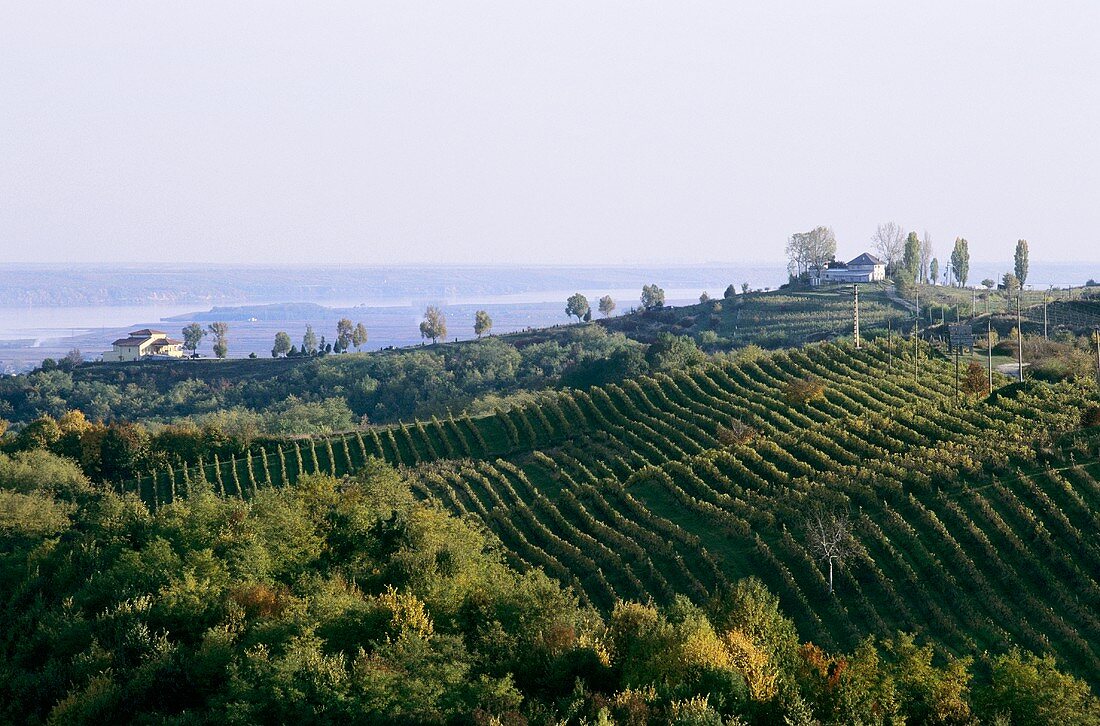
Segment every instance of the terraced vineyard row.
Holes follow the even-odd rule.
[[[883,349],[856,352],[825,345],[736,367],[699,369],[577,395],[577,403],[601,423],[600,435],[523,456],[476,462],[440,462],[426,467],[416,486],[452,509],[479,518],[498,533],[516,563],[541,566],[564,581],[577,583],[595,604],[684,593],[701,599],[729,580],[756,574],[775,590],[806,636],[824,645],[850,647],[868,632],[885,635],[897,630],[928,631],[958,648],[1023,646],[1041,653],[1052,650],[1092,679],[1100,673],[1100,548],[1093,533],[1100,522],[1100,465],[1086,448],[1076,453],[1083,462],[1045,466],[1033,457],[1036,431],[1075,428],[1082,392],[1071,389],[1045,389],[959,410],[953,409],[953,372],[939,364],[918,393],[907,375],[887,373]],[[821,499],[852,511],[858,553],[839,574],[837,597],[829,597],[823,575],[802,541],[801,530],[808,502]],[[823,398],[804,407],[789,407],[779,393],[788,376],[810,374],[828,380]],[[721,446],[714,425],[736,415],[766,434],[745,445]]]
[[[1087,393],[1067,386],[1027,388],[955,408],[953,369],[919,347],[920,383],[914,383],[912,349],[909,345],[851,347],[825,344],[733,364],[704,366],[588,390],[548,394],[537,404],[476,419],[450,419],[288,445],[234,462],[215,462],[202,484],[230,496],[248,496],[259,487],[291,484],[304,471],[344,473],[374,455],[405,466],[421,495],[481,521],[498,534],[514,564],[541,567],[602,608],[620,599],[669,599],[680,592],[701,600],[734,579],[755,574],[773,588],[806,637],[825,646],[849,647],[868,633],[886,635],[898,629],[930,632],[952,647],[1005,647],[1012,642],[1040,652],[1052,650],[1093,681],[1100,672],[1100,547],[1094,535],[1100,522],[1100,463],[1093,448],[1068,449],[1044,442],[1045,433],[1076,430]],[[838,574],[836,597],[829,596],[821,569],[803,544],[802,523],[812,501],[850,510],[857,553]],[[201,479],[187,469],[144,479],[142,498],[160,505]],[[810,378],[823,383],[822,396],[800,403],[787,401],[787,382]],[[739,444],[727,437],[741,423],[757,433]],[[1046,447],[1062,459],[1046,462]]]

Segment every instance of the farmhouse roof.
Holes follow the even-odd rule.
[[[146,336],[134,336],[132,335],[128,337],[115,340],[111,345],[124,347],[135,346],[145,343],[149,338]]]
[[[882,260],[866,252],[847,263],[850,266],[881,265],[887,264]]]
[[[150,337],[154,335],[165,335],[167,334],[163,331],[151,329],[142,329],[140,330],[132,331],[129,336],[137,336]]]

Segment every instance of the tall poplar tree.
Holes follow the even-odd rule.
[[[1028,242],[1023,239],[1018,240],[1015,252],[1015,263],[1014,267],[1015,275],[1021,286],[1025,284],[1028,273],[1028,254],[1029,256]]]
[[[970,258],[968,248],[968,243],[966,239],[960,237],[956,239],[951,256],[952,273],[956,282],[960,287],[965,286],[968,278],[969,270],[969,262]]]

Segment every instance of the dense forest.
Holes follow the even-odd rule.
[[[555,723],[561,722],[782,723],[1097,723],[1100,707],[1086,684],[1060,670],[1053,659],[1014,650],[944,656],[908,635],[863,640],[850,654],[799,642],[795,626],[761,582],[750,578],[719,589],[701,604],[679,596],[666,605],[621,600],[609,611],[592,609],[537,569],[521,574],[507,566],[492,535],[413,496],[407,481],[382,463],[371,463],[350,479],[304,476],[293,489],[263,491],[248,503],[201,492],[152,512],[137,499],[96,489],[70,464],[47,453],[34,462],[0,463],[0,579],[5,594],[0,617],[0,718],[13,723],[383,723],[400,722]]]

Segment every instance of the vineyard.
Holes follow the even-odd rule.
[[[710,330],[725,344],[740,345],[754,344],[767,348],[787,347],[852,335],[853,329],[854,299],[852,285],[837,288],[806,290],[782,290],[774,292],[738,295],[731,299],[714,300],[696,305],[646,312],[644,317],[624,316],[600,322],[609,328],[648,342],[660,331],[696,335]],[[862,285],[860,291],[861,330],[866,338],[885,335],[890,324],[898,331],[911,329],[913,313],[903,304],[892,299],[883,285]]]
[[[1096,683],[1100,674],[1100,477],[1094,433],[1080,430],[1081,408],[1095,403],[1095,394],[1067,385],[1008,386],[989,399],[970,399],[955,407],[954,368],[919,346],[899,342],[864,346],[821,344],[734,363],[712,364],[598,388],[543,393],[536,402],[481,418],[449,417],[338,437],[289,442],[254,456],[159,473],[125,485],[151,504],[160,505],[198,485],[245,498],[260,487],[289,485],[306,472],[346,473],[373,455],[407,468],[420,495],[482,522],[498,535],[513,564],[543,568],[601,608],[623,599],[667,601],[679,593],[701,601],[730,581],[756,574],[777,594],[805,637],[827,647],[851,647],[867,634],[887,635],[899,629],[932,634],[947,646],[971,651],[1019,645],[1037,652],[1054,652],[1070,667]],[[825,574],[806,546],[802,523],[812,505],[849,511],[856,552],[837,573],[836,596],[828,595]],[[791,382],[814,381],[807,396]]]

